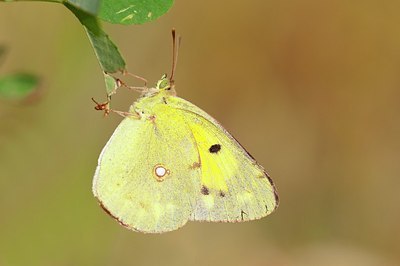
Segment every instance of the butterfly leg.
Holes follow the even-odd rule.
[[[105,102],[101,103],[97,102],[93,97],[91,98],[92,100],[96,105],[94,108],[96,110],[100,111],[104,111],[104,116],[107,116],[110,112],[111,108],[110,110],[109,105],[110,101],[108,100]]]
[[[121,85],[121,87],[124,87],[128,89],[136,91],[142,93],[148,90],[149,89],[145,86],[142,87],[134,86],[127,85],[127,84],[120,80],[119,81]]]
[[[144,78],[128,72],[129,71],[124,70],[120,73],[125,76],[128,75],[140,80],[144,82],[144,86],[130,86],[128,85],[120,79],[116,77],[105,72],[104,74],[109,78],[112,78],[113,80],[113,84],[114,88],[108,93],[108,97],[109,97],[114,94],[116,94],[118,88],[123,87],[136,91],[141,92],[141,93],[148,90],[147,85],[147,80]]]
[[[110,108],[109,103],[110,103],[110,99],[103,103],[98,103],[93,97],[92,100],[96,105],[94,108],[95,110],[104,111],[104,116],[110,115],[108,114],[111,112],[113,112],[121,116],[126,117],[132,117],[139,118],[141,117],[137,114],[135,114],[128,112],[121,111],[115,110]]]
[[[128,85],[124,82],[122,80],[118,79],[118,84],[119,82],[120,87],[124,87],[128,89],[136,91],[142,93],[148,90],[147,85],[147,80],[144,78],[137,75],[131,73],[125,70],[121,73],[124,75],[128,75],[140,80],[144,82],[144,86],[132,86]]]
[[[147,81],[146,79],[142,77],[131,73],[125,70],[123,71],[123,75],[128,75],[140,80],[144,82],[144,86],[142,87],[147,87]]]
[[[140,116],[139,115],[135,113],[136,114],[129,112],[121,111],[110,109],[109,109],[110,111],[115,113],[123,117],[130,117],[140,119]]]

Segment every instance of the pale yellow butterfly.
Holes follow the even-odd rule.
[[[264,169],[215,119],[193,104],[176,96],[173,79],[176,59],[176,47],[174,38],[173,69],[170,80],[165,75],[159,80],[154,88],[145,88],[141,97],[130,107],[129,112],[118,112],[125,117],[113,134],[101,153],[93,182],[93,192],[103,209],[121,224],[129,229],[147,233],[161,233],[178,229],[189,221],[240,222],[262,218],[273,212],[278,206],[278,196],[274,184]],[[104,110],[105,105],[98,104],[95,108]]]

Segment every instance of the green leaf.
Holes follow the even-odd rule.
[[[101,19],[111,23],[124,24],[142,24],[156,19],[167,12],[172,6],[174,0],[102,0],[99,11],[98,15]]]
[[[100,1],[98,0],[66,0],[65,2],[70,4],[75,7],[92,15],[96,16],[98,12],[100,4]]]
[[[110,73],[114,73],[125,70],[125,62],[118,50],[116,46],[110,39],[106,33],[102,30],[99,23],[96,18],[88,13],[83,11],[68,3],[64,3],[65,6],[74,13],[84,27],[86,31],[100,65],[104,72]]]
[[[23,73],[19,73],[15,74],[11,74],[0,78],[0,98],[9,99],[20,99],[26,97],[36,89],[39,81],[38,77],[31,74]]]
[[[106,73],[102,73],[104,74],[104,76],[106,87],[107,96],[110,96],[116,93],[117,89],[121,86],[121,84],[120,80]]]

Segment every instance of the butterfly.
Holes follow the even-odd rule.
[[[213,118],[204,111],[190,102],[176,96],[172,73],[170,80],[164,74],[154,88],[146,88],[139,99],[133,103],[128,112],[118,112],[125,117],[116,129],[100,154],[93,182],[93,192],[101,207],[122,225],[131,230],[147,233],[162,233],[178,229],[189,221],[236,222],[248,221],[261,218],[270,214],[277,208],[279,201],[278,195],[272,180],[262,166]],[[97,104],[96,109],[104,110],[104,106]]]

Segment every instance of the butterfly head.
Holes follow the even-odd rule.
[[[167,74],[163,74],[160,80],[159,79],[156,85],[156,89],[161,90],[166,90],[171,87],[170,81],[167,77]]]
[[[165,93],[171,95],[176,95],[175,89],[174,88],[174,84],[173,80],[169,79],[167,76],[167,74],[163,74],[160,80],[158,80],[156,84],[156,88],[155,88],[157,93]]]
[[[173,83],[167,76],[165,73],[157,83],[155,87],[149,88],[144,92],[141,96],[130,108],[130,112],[140,114],[142,114],[139,116],[147,118],[153,116],[153,111],[152,111],[155,106],[159,106],[161,104],[167,103],[167,99],[172,96],[176,96],[176,94]],[[147,116],[143,114],[148,114]]]

